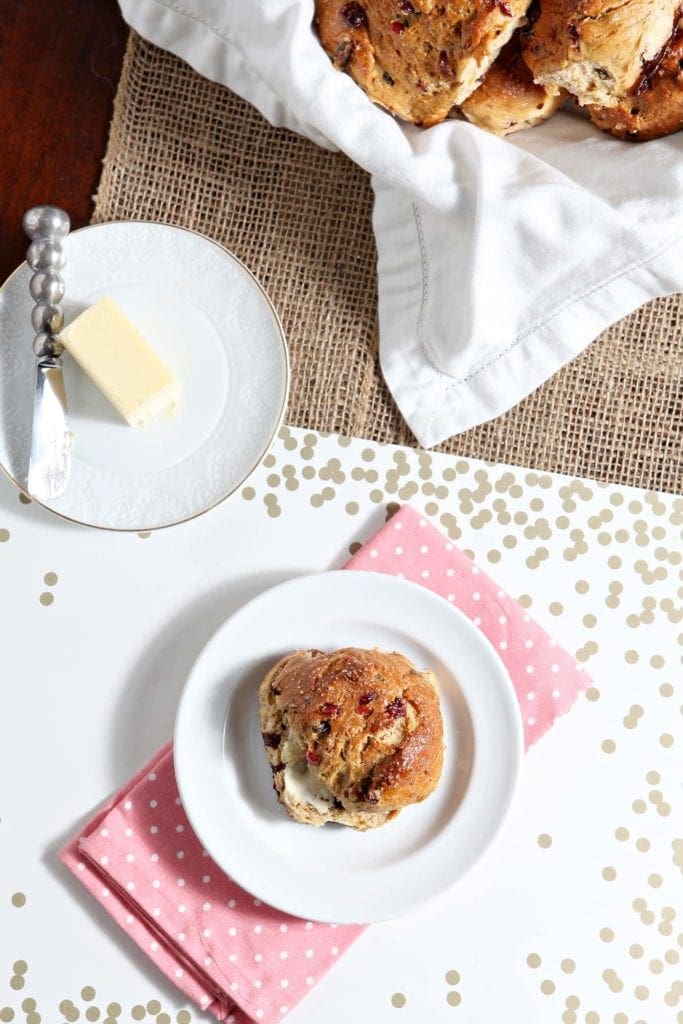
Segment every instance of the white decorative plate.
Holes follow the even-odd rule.
[[[218,630],[193,667],[180,703],[175,732],[175,769],[184,807],[199,838],[220,867],[252,894],[299,917],[343,923],[375,921],[400,916],[442,893],[468,870],[495,837],[510,807],[524,754],[519,706],[509,677],[494,650],[470,620],[428,589],[387,575],[342,570],[298,578],[270,589],[241,608]],[[397,818],[377,830],[363,833],[332,824],[318,829],[293,822],[277,802],[261,738],[258,711],[258,686],[266,671],[282,656],[297,649],[333,650],[345,646],[378,647],[406,654],[420,669],[433,668],[440,682],[446,744],[443,774],[435,792],[424,803],[404,809]]]
[[[134,430],[124,422],[68,355],[64,355],[64,371],[73,439],[72,474],[66,494],[45,504],[52,512],[87,525],[126,530],[148,530],[184,521],[206,511],[234,491],[261,461],[281,423],[287,399],[289,370],[286,342],[277,315],[258,282],[230,251],[200,234],[172,226],[142,222],[123,222],[91,226],[71,233],[66,240],[65,295],[63,306],[67,324],[93,301],[109,293],[145,335],[178,378],[181,390],[180,407],[171,419]],[[30,319],[29,268],[23,263],[0,289],[0,465],[25,491],[29,457],[35,366]]]

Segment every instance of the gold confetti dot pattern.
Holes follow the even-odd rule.
[[[683,642],[682,553],[666,523],[683,526],[683,502],[656,495],[643,495],[579,481],[564,481],[534,471],[506,469],[415,450],[383,450],[365,443],[282,427],[277,443],[239,493],[254,517],[285,518],[296,500],[322,517],[333,506],[349,519],[349,535],[342,542],[352,555],[371,532],[364,519],[371,511],[374,526],[408,500],[415,504],[477,563],[502,578],[517,579],[521,607],[533,610],[548,628],[574,637],[577,661],[605,682],[588,685],[580,712],[603,724],[589,752],[607,776],[632,763],[637,751],[648,747],[648,769],[594,836],[593,883],[601,888],[601,918],[591,920],[594,962],[581,964],[581,949],[549,952],[542,940],[526,958],[530,985],[551,1019],[566,1024],[638,1024],[639,1014],[657,1024],[671,1024],[650,1007],[677,1009],[683,989],[675,984],[683,941],[676,920],[668,883],[683,872],[683,838],[675,837],[681,814],[677,802],[676,763],[683,723],[675,648],[653,638],[658,624],[678,628],[679,653]],[[193,1015],[184,1010],[172,1015],[155,999],[121,1009],[121,1003],[94,1005],[95,989],[85,985],[76,1004],[65,998],[58,1007],[65,1021],[155,1020],[155,1024],[190,1024]],[[557,825],[553,836],[536,830],[527,838],[540,872],[553,869],[568,844]],[[52,564],[39,571],[44,588],[32,597],[36,615],[60,600],[69,565]],[[604,655],[606,631],[623,634],[612,677],[592,668]],[[448,970],[443,976],[451,990],[441,996],[451,1008],[464,1003],[458,971]],[[589,971],[602,979],[606,1003],[584,995],[582,988]],[[18,993],[26,979],[25,961],[16,959],[9,987]],[[620,907],[633,904],[633,928],[621,924]],[[407,1004],[406,995],[398,991],[388,998],[397,1010]],[[625,693],[617,713],[610,714],[615,691]],[[10,894],[12,907],[24,906],[24,895]],[[670,716],[663,721],[657,711],[668,699]],[[563,582],[553,589],[538,585],[555,577]],[[610,571],[593,574],[594,559]],[[0,529],[0,544],[10,540],[9,530]],[[15,552],[15,528],[7,557]],[[0,1021],[13,1019],[0,1009]],[[24,1011],[39,1016],[36,1006]]]

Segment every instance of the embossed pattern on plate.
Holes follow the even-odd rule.
[[[128,426],[66,355],[65,374],[74,442],[71,482],[65,494],[45,505],[54,513],[87,525],[126,530],[149,530],[187,520],[212,507],[235,490],[261,461],[281,423],[288,393],[289,369],[285,338],[276,313],[255,278],[228,250],[200,234],[173,226],[140,222],[100,224],[73,232],[67,239],[65,318],[67,322],[102,295],[111,294],[145,334],[180,379],[181,404],[174,417],[139,431]],[[22,489],[26,488],[35,361],[31,346],[29,268],[23,263],[0,289],[0,464]]]

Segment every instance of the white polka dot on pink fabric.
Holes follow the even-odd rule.
[[[399,556],[403,554],[403,548],[399,546],[398,545],[395,549],[395,554]]]

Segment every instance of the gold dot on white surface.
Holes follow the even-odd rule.
[[[644,800],[640,799],[636,799],[632,804],[632,808],[634,812],[639,814],[643,813],[647,810],[647,806]]]
[[[26,895],[22,892],[15,892],[11,897],[11,903],[13,907],[18,908],[23,907],[26,903]]]
[[[41,605],[46,606],[50,606],[54,601],[54,595],[49,592],[44,592],[40,594],[39,599]]]
[[[0,531],[0,543],[4,543],[8,541],[10,537],[10,533],[8,529],[2,528]]]
[[[670,733],[665,733],[660,736],[659,741],[662,747],[667,748],[673,746],[674,742],[674,738]]]
[[[656,975],[660,974],[663,970],[664,966],[661,960],[657,959],[654,959],[649,962],[649,968],[650,972]]]
[[[554,993],[555,989],[555,985],[553,981],[549,979],[546,979],[541,982],[540,989],[543,994],[550,995]]]
[[[616,743],[610,738],[606,738],[601,745],[601,749],[606,753],[610,754],[615,752],[616,748]]]
[[[455,970],[450,970],[446,972],[445,979],[447,984],[455,986],[460,982],[460,974]]]
[[[586,699],[593,702],[598,700],[600,696],[600,692],[595,686],[590,686],[585,692]]]
[[[602,941],[606,942],[610,942],[614,940],[615,935],[614,931],[610,927],[605,927],[600,930],[599,935]]]
[[[629,836],[629,832],[627,828],[623,827],[618,827],[615,831],[615,838],[622,842],[628,840]]]
[[[636,998],[642,1001],[648,999],[649,995],[649,990],[646,986],[642,985],[635,986],[634,993]]]
[[[52,571],[47,571],[43,577],[44,583],[48,586],[55,586],[58,581],[58,574]]]
[[[462,997],[459,992],[455,991],[451,991],[446,995],[446,999],[447,1003],[451,1006],[458,1006],[461,1002]]]
[[[637,850],[640,852],[647,852],[650,848],[650,843],[648,839],[644,837],[639,837],[636,841],[635,845]]]
[[[537,840],[538,846],[544,849],[549,848],[552,844],[552,838],[549,834],[543,833],[538,835]]]
[[[399,992],[395,992],[391,997],[391,1001],[392,1005],[396,1008],[403,1008],[406,1004],[406,998],[404,994]]]
[[[643,955],[644,951],[642,945],[635,943],[629,947],[629,954],[632,958],[636,959],[640,959]]]
[[[575,968],[575,963],[572,959],[566,958],[561,961],[560,967],[563,972],[569,974],[574,972]]]
[[[532,952],[528,954],[526,962],[530,968],[536,968],[540,966],[542,961],[540,955]]]
[[[648,876],[648,883],[651,887],[656,888],[661,887],[662,883],[662,879],[660,875],[655,873],[653,873]]]

